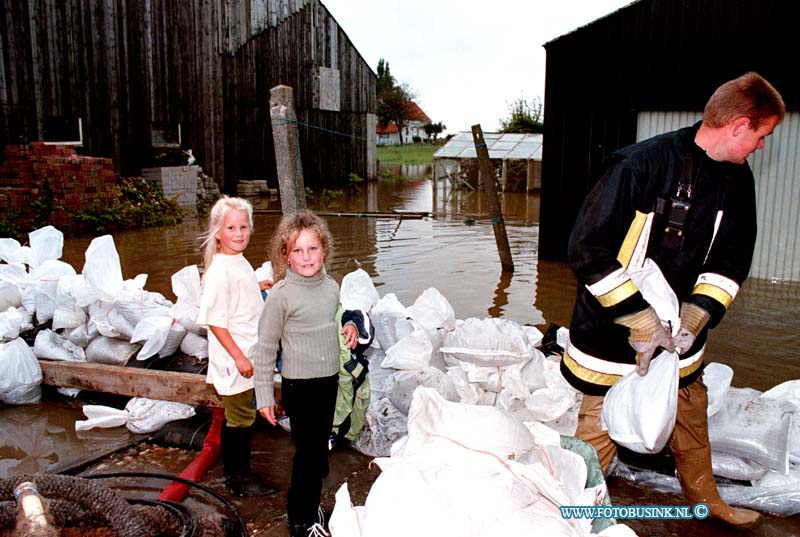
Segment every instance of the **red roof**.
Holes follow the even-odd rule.
[[[424,124],[432,122],[430,119],[425,113],[415,102],[411,101],[410,103],[411,109],[411,117],[412,121],[418,121]],[[377,134],[392,134],[398,132],[398,127],[393,123],[391,123],[385,127],[378,126],[376,130]]]

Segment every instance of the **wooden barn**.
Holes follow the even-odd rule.
[[[779,281],[800,281],[800,248],[795,239],[800,231],[800,73],[788,56],[799,45],[795,26],[800,17],[800,4],[778,0],[638,0],[596,21],[546,43],[545,129],[543,157],[539,256],[543,259],[565,259],[568,238],[583,199],[595,183],[594,169],[614,150],[654,135],[692,124],[700,117],[706,100],[721,83],[752,70],[763,74],[781,93],[787,105],[787,116],[761,151],[750,158],[758,189],[759,234],[751,276]]]
[[[308,184],[342,180],[354,172],[364,178],[375,176],[375,74],[320,0],[115,0],[4,0],[0,9],[0,146],[38,141],[80,142],[82,154],[112,158],[119,173],[137,176],[161,151],[190,148],[199,165],[229,192],[234,192],[239,179],[266,179],[275,186],[276,172],[270,117],[270,89],[281,84],[293,87],[304,173]]]

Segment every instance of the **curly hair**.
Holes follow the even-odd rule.
[[[253,224],[253,209],[251,203],[247,200],[242,198],[223,196],[216,201],[210,211],[208,221],[208,230],[200,236],[203,265],[206,270],[209,267],[214,256],[219,249],[219,242],[216,238],[222,227],[226,215],[232,210],[247,211],[250,226],[252,232]]]
[[[302,210],[296,213],[284,216],[279,224],[271,241],[271,257],[274,273],[274,280],[278,281],[284,277],[289,266],[288,257],[296,242],[298,237],[303,230],[310,230],[316,233],[320,240],[323,252],[323,264],[327,263],[333,251],[333,238],[326,222],[312,211]]]

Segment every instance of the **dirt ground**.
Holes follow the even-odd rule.
[[[236,508],[245,522],[250,535],[268,537],[288,537],[288,530],[285,524],[285,510],[293,450],[289,435],[281,429],[265,426],[258,429],[254,438],[253,467],[281,492],[264,498],[233,498],[224,489],[220,461],[205,475],[201,483],[226,496]],[[196,451],[173,447],[165,447],[144,442],[119,452],[88,469],[88,473],[111,473],[117,471],[131,471],[178,473],[197,455]],[[323,508],[330,512],[334,506],[334,495],[343,482],[347,482],[354,505],[363,505],[373,483],[380,473],[378,466],[370,463],[370,458],[346,446],[334,451],[331,456],[331,472],[324,486],[322,502]],[[654,520],[634,520],[625,522],[641,537],[714,537],[730,535],[731,530],[713,521],[683,520],[668,521]],[[686,505],[682,496],[654,491],[617,477],[607,480],[613,505]],[[767,515],[762,525],[744,534],[756,537],[800,536],[800,516],[785,518]],[[127,496],[155,498],[166,485],[164,480],[133,480],[126,478],[109,479],[109,485]],[[217,510],[225,517],[234,516],[200,491],[194,491],[184,503],[197,511]]]

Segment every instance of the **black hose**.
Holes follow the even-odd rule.
[[[236,507],[222,495],[210,488],[194,481],[174,475],[165,473],[141,472],[115,472],[113,473],[81,474],[81,477],[87,479],[97,479],[121,477],[129,477],[156,478],[179,482],[199,489],[209,494],[221,502],[225,507],[233,512],[239,525],[241,537],[248,537],[245,523]]]
[[[198,520],[196,514],[189,508],[179,503],[170,501],[160,500],[136,499],[129,499],[128,502],[134,505],[139,505],[155,507],[168,511],[181,526],[180,533],[176,533],[174,537],[196,537],[198,534]]]

